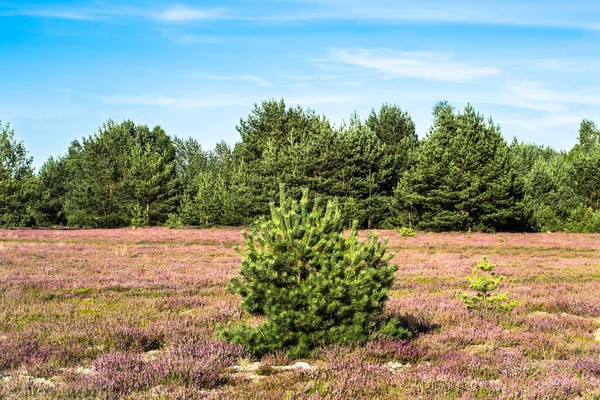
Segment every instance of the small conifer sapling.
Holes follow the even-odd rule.
[[[477,264],[473,271],[471,276],[466,278],[470,285],[470,289],[476,293],[472,295],[467,294],[462,291],[458,293],[469,310],[473,310],[482,311],[485,315],[492,311],[503,311],[508,312],[519,304],[515,301],[510,301],[508,297],[508,293],[494,294],[505,277],[500,275],[496,275],[493,271],[496,265],[488,261],[485,255]]]

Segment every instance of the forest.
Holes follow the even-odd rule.
[[[600,129],[590,120],[581,121],[577,143],[568,151],[560,151],[542,145],[506,140],[499,126],[469,105],[458,111],[445,101],[433,106],[432,124],[424,138],[418,138],[412,117],[397,105],[384,104],[364,120],[354,112],[344,124],[336,125],[313,110],[287,106],[283,100],[268,100],[257,105],[236,127],[241,139],[232,147],[221,141],[211,150],[204,150],[196,139],[171,136],[159,126],[152,128],[127,120],[121,122],[107,121],[95,133],[72,142],[64,154],[51,157],[36,171],[25,147],[7,123],[0,123],[0,225],[4,227],[49,227],[112,228],[128,226],[243,226],[269,213],[269,203],[277,202],[281,188],[297,199],[304,189],[326,201],[337,200],[346,224],[357,221],[360,228],[391,228],[406,227],[430,231],[600,232]]]

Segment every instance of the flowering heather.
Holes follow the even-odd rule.
[[[323,348],[307,360],[310,370],[279,369],[295,362],[280,353],[264,356],[260,365],[272,366],[272,374],[258,375],[236,373],[234,367],[253,363],[243,348],[216,341],[215,330],[226,323],[258,323],[241,310],[238,297],[225,290],[226,283],[239,272],[240,258],[234,247],[243,243],[239,229],[175,230],[156,228],[107,230],[0,230],[0,399],[44,398],[49,399],[95,398],[334,399],[452,398],[457,399],[600,399],[600,294],[600,234],[496,234],[420,233],[414,238],[399,238],[395,231],[379,231],[380,237],[387,237],[399,269],[385,309],[386,317],[398,318],[414,335],[409,341],[376,336],[364,346]],[[519,306],[510,312],[485,316],[469,313],[457,293],[468,289],[464,279],[483,255],[497,265],[496,272],[507,277],[498,290],[510,292],[510,300],[519,300]]]

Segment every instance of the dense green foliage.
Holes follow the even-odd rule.
[[[16,142],[14,138],[14,132],[7,123],[4,126],[0,120],[0,226],[10,226],[21,225],[29,223],[29,219],[27,205],[30,200],[32,194],[33,174],[33,170],[31,166],[32,159],[27,156],[27,152],[22,142]]]
[[[404,173],[396,195],[401,198],[406,196],[413,198],[410,206],[417,220],[417,225],[427,229],[444,230],[470,230],[501,229],[511,227],[516,216],[513,175],[508,168],[509,162],[508,147],[500,133],[500,129],[491,120],[485,121],[482,115],[476,113],[471,106],[467,106],[463,113],[456,113],[447,103],[439,103],[434,110],[434,121],[430,133],[424,141],[409,171]]]
[[[294,357],[305,357],[311,350],[321,345],[365,341],[372,331],[377,317],[381,315],[388,290],[394,282],[396,266],[388,263],[392,255],[385,255],[387,242],[380,242],[374,234],[360,241],[357,232],[353,227],[348,236],[344,235],[344,225],[341,211],[336,202],[330,201],[324,209],[317,198],[311,208],[307,190],[298,202],[281,194],[280,208],[271,203],[271,218],[259,221],[249,233],[244,233],[245,245],[240,273],[242,277],[231,280],[231,289],[242,296],[242,307],[251,314],[264,316],[267,321],[256,327],[242,326],[225,329],[223,333],[232,342],[245,345],[253,354],[260,355],[284,348]]]
[[[175,148],[170,137],[159,127],[150,130],[147,126],[137,126],[131,121],[125,121],[119,124],[109,120],[96,134],[72,143],[66,161],[70,166],[70,175],[68,193],[64,205],[68,224],[93,227],[112,227],[128,225],[147,225],[164,222],[169,211],[174,211],[177,205],[177,199],[180,194],[180,180],[177,174],[175,162]]]
[[[399,236],[405,238],[409,238],[414,237],[416,236],[416,232],[411,228],[407,227],[401,227],[398,231]]]
[[[499,231],[563,231],[600,232],[600,131],[592,121],[583,120],[577,144],[568,152],[559,152],[547,147],[505,140],[498,126],[469,106],[457,111],[446,103],[438,103],[433,110],[433,122],[427,135],[419,140],[411,117],[396,105],[385,104],[362,121],[355,113],[343,124],[334,127],[325,116],[299,107],[289,107],[282,101],[271,100],[258,104],[237,125],[241,140],[232,147],[222,141],[208,152],[194,139],[172,137],[159,127],[151,128],[129,121],[107,122],[94,134],[72,143],[65,155],[49,158],[35,174],[23,144],[15,140],[12,130],[0,124],[0,209],[2,226],[53,226],[108,227],[157,225],[186,226],[245,225],[269,213],[269,203],[277,202],[280,185],[297,198],[305,187],[325,201],[337,198],[345,226],[357,221],[360,228],[407,228],[424,230]]]

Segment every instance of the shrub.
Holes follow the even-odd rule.
[[[378,338],[380,339],[367,343],[364,347],[364,351],[366,355],[377,360],[384,361],[388,361],[392,360],[402,362],[409,362],[414,361],[424,355],[423,351],[415,346],[415,345],[405,340],[395,340],[387,338]]]
[[[274,366],[285,366],[293,364],[293,360],[286,355],[282,350],[278,350],[273,353],[265,356],[261,360],[262,365]]]
[[[106,339],[106,345],[113,348],[118,351],[130,351],[139,352],[155,350],[161,348],[165,339],[164,332],[156,328],[141,328],[133,326],[119,326],[110,330],[109,335]]]
[[[595,211],[591,208],[581,206],[573,210],[566,224],[567,231],[575,232],[590,233],[600,232],[600,212]]]
[[[203,340],[197,341],[185,340],[174,344],[170,352],[159,364],[167,382],[173,382],[187,387],[208,388],[214,388],[223,384],[229,380],[227,369],[233,367],[238,360],[245,357],[245,353],[242,347],[218,341],[209,341]]]
[[[131,208],[131,216],[132,214],[131,222],[131,226],[135,228],[141,227],[146,225],[146,219],[142,207],[139,203],[135,203]]]
[[[179,228],[183,226],[182,218],[178,215],[180,214],[173,213],[169,213],[166,221],[165,224],[168,228],[174,229],[175,228]]]
[[[385,336],[400,340],[406,340],[412,338],[413,335],[411,331],[404,327],[402,321],[396,318],[388,318],[387,320],[381,321],[377,331],[379,335]]]
[[[239,279],[233,279],[229,288],[242,296],[242,307],[251,314],[264,316],[267,321],[256,327],[244,325],[221,330],[222,336],[235,343],[245,345],[249,351],[258,356],[283,348],[291,357],[304,357],[317,346],[365,341],[374,327],[374,319],[381,314],[388,290],[392,285],[397,267],[388,261],[393,255],[385,255],[387,242],[379,242],[377,235],[369,235],[365,241],[359,240],[355,223],[346,237],[340,210],[336,202],[329,202],[324,209],[316,198],[313,207],[309,207],[308,191],[304,191],[299,203],[281,193],[280,207],[271,206],[271,218],[258,221],[250,233],[244,233],[245,245]]]
[[[403,227],[398,230],[398,233],[401,238],[402,237],[406,238],[411,237],[415,237],[416,235],[415,231],[412,228],[408,227]]]
[[[496,276],[493,271],[496,265],[490,262],[484,256],[475,267],[471,276],[466,278],[470,284],[470,288],[477,293],[474,295],[468,295],[461,291],[459,294],[466,305],[468,309],[472,309],[482,311],[487,314],[490,311],[508,311],[517,306],[517,302],[508,300],[508,293],[494,294],[493,293],[504,279],[504,276]]]
[[[122,352],[111,352],[95,360],[92,365],[95,374],[87,375],[90,387],[105,393],[105,397],[109,399],[116,399],[135,391],[143,390],[152,387],[157,380],[155,368],[151,365],[146,364],[143,359],[142,355]]]

